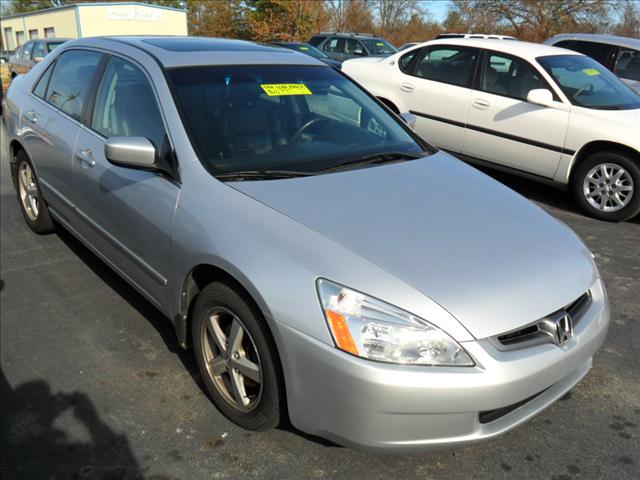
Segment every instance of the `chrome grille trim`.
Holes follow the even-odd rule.
[[[578,325],[591,304],[591,293],[588,291],[566,306],[541,319],[516,329],[489,338],[489,340],[494,347],[501,351],[508,351],[517,350],[543,344],[554,343],[553,336],[548,327],[549,323],[554,321],[561,316],[567,314],[571,317],[574,328]]]

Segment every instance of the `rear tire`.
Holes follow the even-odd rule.
[[[629,219],[640,213],[640,164],[625,153],[611,150],[599,152],[592,154],[579,164],[573,175],[571,187],[574,198],[582,210],[590,216],[604,221],[617,222]]]
[[[279,362],[275,345],[258,309],[234,289],[222,282],[213,282],[204,288],[195,300],[191,333],[195,356],[206,388],[214,404],[229,420],[248,430],[266,430],[276,427],[284,416],[284,391]]]
[[[55,229],[55,225],[51,217],[47,204],[43,197],[36,175],[28,158],[24,151],[20,150],[16,155],[17,173],[17,194],[18,200],[23,217],[25,221],[31,230],[38,234],[45,234],[52,233]]]

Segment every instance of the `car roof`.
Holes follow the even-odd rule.
[[[321,32],[313,36],[334,36],[348,38],[355,38],[374,39],[383,38],[369,33],[345,32]]]
[[[271,64],[290,65],[308,65],[327,66],[326,64],[307,55],[292,50],[270,45],[251,42],[242,40],[202,37],[172,36],[110,36],[108,37],[92,37],[69,42],[69,46],[79,46],[83,45],[106,48],[113,47],[114,43],[125,45],[145,51],[156,59],[166,68],[208,65],[267,65]]]
[[[555,43],[564,40],[579,40],[603,43],[611,45],[640,49],[640,39],[611,35],[601,34],[571,33],[559,34],[545,41],[545,43]]]
[[[531,60],[541,56],[558,55],[583,55],[574,51],[549,45],[521,41],[513,42],[505,42],[504,40],[492,39],[474,39],[451,38],[447,39],[440,39],[427,42],[419,45],[447,45],[466,46],[497,51],[510,54]]]

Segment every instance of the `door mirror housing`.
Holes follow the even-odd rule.
[[[416,116],[408,112],[400,113],[400,117],[411,129],[415,129],[417,118]]]
[[[43,57],[38,56],[33,58],[34,62],[37,63],[41,62],[41,61],[45,58]]]
[[[151,141],[144,137],[111,137],[105,141],[105,156],[110,162],[120,166],[133,168],[148,169],[153,169],[157,168],[156,155],[156,150]]]
[[[355,50],[354,48],[353,54],[356,55],[360,56],[364,56],[367,54],[360,48],[356,48]]]
[[[546,107],[553,107],[554,105],[553,95],[551,91],[547,89],[534,89],[529,91],[527,95],[527,102],[530,103]]]

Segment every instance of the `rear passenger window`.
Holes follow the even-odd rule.
[[[80,120],[87,94],[99,63],[103,54],[91,51],[73,50],[62,54],[56,62],[46,94],[46,101],[69,115],[76,120]]]
[[[340,53],[344,53],[345,47],[345,40],[340,38],[332,38],[323,45],[323,51]]]
[[[45,99],[46,97],[46,91],[55,63],[49,66],[45,72],[41,77],[35,87],[33,93],[40,98]]]
[[[108,138],[114,136],[132,136],[145,137],[151,141],[160,155],[168,144],[162,119],[152,88],[147,79],[140,69],[128,62],[114,57],[105,72],[98,91],[91,124],[91,128]]]
[[[510,97],[526,101],[527,95],[530,90],[537,89],[549,89],[548,85],[542,78],[540,73],[536,70],[527,62],[518,58],[503,54],[488,54],[485,58],[489,59],[485,62],[482,78],[480,82],[480,89],[486,92]]]
[[[622,47],[620,50],[616,63],[615,70],[616,75],[622,78],[631,80],[640,81],[640,51]]]
[[[452,46],[438,46],[424,51],[422,58],[419,59],[416,70],[415,75],[422,78],[470,88],[475,62],[478,52],[476,49]]]

